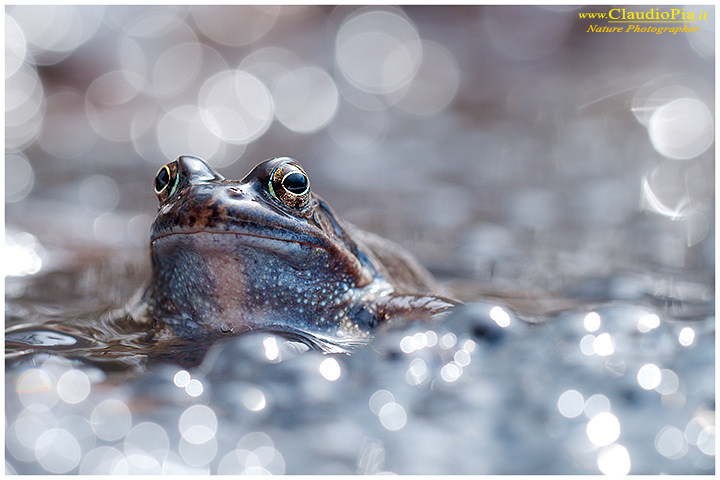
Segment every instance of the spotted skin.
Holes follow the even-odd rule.
[[[309,180],[299,163],[287,156],[260,162],[242,181],[227,180],[201,159],[190,156],[182,156],[159,171],[155,187],[160,202],[159,211],[152,226],[151,243],[152,275],[134,315],[137,320],[164,323],[183,339],[194,339],[237,334],[251,330],[262,330],[315,333],[336,338],[365,338],[396,317],[436,317],[447,313],[457,302],[430,294],[438,289],[433,278],[410,254],[388,241],[341,222],[326,203],[309,189]]]

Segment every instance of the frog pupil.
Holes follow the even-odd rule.
[[[167,167],[163,167],[158,173],[156,177],[155,184],[155,189],[158,193],[162,191],[168,184],[170,179],[169,174]]]
[[[290,192],[297,195],[303,194],[307,189],[308,185],[308,181],[306,176],[299,172],[294,172],[285,176],[282,182],[283,187]]]

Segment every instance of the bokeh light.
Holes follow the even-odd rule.
[[[603,412],[593,417],[587,425],[586,431],[588,437],[593,444],[597,446],[605,446],[609,445],[619,438],[620,432],[620,424],[616,416],[607,412]]]
[[[393,103],[395,107],[406,113],[421,116],[427,116],[436,114],[448,106],[456,96],[460,81],[460,72],[455,59],[445,48],[437,43],[422,41],[422,60],[414,77],[408,88],[403,90],[399,99]]]
[[[661,370],[657,365],[650,363],[642,366],[637,373],[637,381],[641,387],[647,390],[652,390],[659,386],[662,378]]]
[[[576,7],[496,6],[92,6],[7,6],[5,18],[5,193],[7,222],[4,253],[8,355],[6,359],[6,473],[71,475],[369,473],[604,473],[710,473],[715,467],[714,384],[712,380],[714,245],[714,10],[694,34],[632,36],[587,34]],[[448,295],[491,302],[485,309],[440,323],[389,329],[346,355],[287,355],[283,337],[263,333],[250,356],[241,340],[195,367],[146,364],[144,356],[122,364],[117,355],[136,340],[108,318],[125,313],[130,296],[146,277],[148,236],[157,203],[151,183],[156,168],[182,154],[202,156],[230,178],[239,178],[261,159],[284,153],[299,158],[313,177],[313,190],[326,198],[342,219],[397,241],[440,277]],[[27,331],[29,324],[51,320],[57,329]],[[92,322],[91,335],[76,335],[75,322]],[[102,359],[90,368],[84,356]],[[507,435],[490,435],[500,424]],[[486,329],[488,318],[501,328]]]
[[[600,471],[607,476],[612,476],[627,475],[630,471],[632,463],[628,450],[624,446],[617,444],[613,444],[605,449],[599,454],[597,463]]]
[[[678,340],[680,344],[687,347],[693,344],[695,338],[695,334],[694,330],[690,327],[683,327],[680,332],[678,336]]]
[[[574,418],[580,415],[583,411],[585,405],[585,401],[582,394],[576,390],[571,389],[564,392],[560,396],[557,403],[558,409],[563,416],[567,418]]]
[[[281,123],[291,130],[302,133],[309,133],[317,131],[326,126],[332,119],[337,109],[338,103],[338,93],[333,80],[328,73],[318,67],[306,66],[288,72],[279,78],[273,88],[273,97],[275,108],[275,114]]]
[[[326,380],[331,381],[335,381],[341,377],[342,371],[341,367],[337,360],[333,356],[325,359],[320,363],[319,368],[320,373]]]
[[[490,316],[499,326],[504,328],[509,326],[511,322],[509,314],[500,306],[494,306],[490,311]]]
[[[3,250],[4,258],[5,276],[20,276],[36,274],[41,270],[46,255],[45,250],[34,235],[26,232],[19,232],[13,235],[6,234]]]
[[[510,7],[493,7],[488,9],[484,20],[484,24],[494,47],[503,54],[513,59],[526,61],[535,60],[548,56],[557,50],[566,39],[571,25],[571,18],[569,12],[555,10],[539,7],[525,8],[518,6]]]
[[[422,57],[422,47],[419,36],[413,24],[397,10],[387,10],[365,9],[347,19],[339,29],[336,39],[336,60],[342,74],[357,88],[372,93],[391,93],[408,85],[418,71]]]
[[[583,322],[584,328],[589,332],[594,332],[598,330],[601,324],[601,317],[595,312],[589,312],[585,317]]]
[[[107,441],[113,441],[123,438],[129,432],[132,422],[132,415],[129,408],[123,401],[116,399],[108,399],[98,404],[93,410],[90,417],[91,425],[93,430],[98,437]]]
[[[26,41],[22,30],[14,19],[6,13],[5,16],[5,78],[12,76],[24,62],[27,52]]]
[[[612,336],[607,332],[599,335],[593,340],[592,347],[595,353],[600,356],[609,356],[615,352],[614,342]]]
[[[256,412],[263,410],[267,405],[267,401],[265,396],[263,392],[259,389],[251,386],[244,389],[241,395],[240,399],[242,403],[247,409],[251,411]]]
[[[369,406],[372,412],[376,415],[378,415],[381,408],[385,405],[389,403],[394,402],[395,398],[393,394],[386,390],[382,389],[377,391],[372,394],[369,400]]]
[[[263,5],[261,6],[250,6],[242,8],[231,6],[199,6],[193,7],[193,18],[202,32],[217,42],[225,45],[238,46],[249,44],[259,39],[268,32],[278,17],[280,6]]]
[[[214,165],[221,166],[230,162],[225,161],[225,144],[219,136],[208,127],[203,118],[203,111],[196,106],[190,105],[179,106],[164,114],[160,119],[157,125],[157,140],[165,158],[175,158],[187,152],[196,152],[196,155],[213,162]]]
[[[76,6],[54,5],[50,6],[28,5],[20,5],[12,7],[11,14],[15,21],[22,30],[27,41],[29,49],[33,56],[33,61],[40,65],[48,65],[56,63],[65,58],[83,43],[90,39],[96,31],[100,27],[104,12],[104,7],[98,6],[80,8]]]
[[[209,464],[216,456],[218,452],[218,443],[216,438],[214,435],[206,441],[202,443],[193,443],[187,440],[184,436],[180,439],[178,447],[178,452],[183,461],[187,464],[193,467],[203,467]]]
[[[263,341],[263,345],[265,349],[265,354],[266,358],[272,362],[276,362],[281,360],[280,352],[278,346],[277,342],[276,337],[272,336],[267,336]]]
[[[180,370],[175,374],[173,378],[173,382],[177,387],[181,388],[185,388],[191,380],[191,374],[185,370]]]
[[[680,98],[664,105],[656,110],[649,120],[648,131],[652,144],[658,152],[669,158],[683,160],[696,157],[704,152],[712,145],[714,138],[714,123],[711,113],[704,103],[694,98]]]
[[[15,389],[20,398],[21,402],[27,407],[32,408],[36,408],[40,407],[49,408],[56,404],[58,400],[58,396],[55,387],[56,380],[53,375],[43,369],[35,368],[26,371],[18,378]]]
[[[34,185],[34,175],[32,167],[30,163],[22,153],[15,153],[13,154],[6,154],[5,159],[5,201],[10,203],[19,201],[25,198],[31,191]]]
[[[585,402],[584,412],[587,418],[591,419],[598,415],[602,413],[606,413],[610,412],[611,408],[611,403],[609,399],[604,395],[599,393],[591,395]]]
[[[128,433],[124,440],[123,446],[125,455],[129,457],[132,454],[141,454],[150,455],[158,465],[165,459],[169,451],[169,440],[168,435],[164,428],[156,423],[150,422],[143,422],[134,426]]]
[[[396,431],[401,429],[407,424],[407,414],[404,408],[400,404],[393,402],[388,402],[379,410],[378,417],[383,427],[391,431]]]
[[[185,410],[182,414],[179,420],[179,429],[183,438],[190,443],[195,444],[200,444],[208,442],[214,437],[217,430],[217,419],[213,410],[206,406],[202,405],[193,405]]]
[[[66,160],[77,158],[87,153],[94,145],[98,136],[91,126],[87,118],[84,114],[86,99],[94,99],[93,82],[86,96],[70,91],[57,93],[47,98],[46,103],[46,112],[43,119],[43,126],[38,139],[40,146],[48,153],[59,159]],[[72,138],[73,142],[68,142],[68,138]]]
[[[637,326],[638,330],[642,333],[646,333],[660,326],[660,321],[659,317],[655,314],[649,314],[643,316],[639,318]]]
[[[203,383],[198,379],[191,379],[185,387],[185,390],[188,395],[192,397],[197,397],[203,394],[204,388]]]
[[[201,108],[203,121],[208,129],[227,142],[244,144],[248,143],[262,135],[269,127],[274,113],[274,109],[271,96],[266,87],[255,77],[245,72],[238,70],[228,70],[217,74],[206,81],[199,93],[199,103]]]
[[[73,469],[80,463],[81,457],[81,450],[77,441],[68,431],[56,428],[44,432],[37,440],[35,447],[37,459],[40,464],[46,470],[51,473],[60,474],[66,473]]]
[[[655,447],[660,454],[667,458],[673,459],[681,457],[687,453],[687,443],[683,434],[683,432],[676,428],[668,426],[659,431],[655,438]]]
[[[90,380],[86,374],[79,370],[69,370],[58,379],[57,386],[57,390],[60,397],[65,403],[75,404],[79,403],[86,399],[90,393],[91,387]]]

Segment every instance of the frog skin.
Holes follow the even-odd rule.
[[[340,221],[326,202],[310,191],[308,176],[297,161],[288,157],[279,157],[261,162],[241,181],[226,179],[198,157],[182,156],[160,169],[155,180],[155,189],[160,205],[151,232],[152,276],[133,315],[138,321],[164,323],[178,336],[187,340],[239,334],[251,330],[305,333],[340,339],[367,338],[380,327],[397,319],[436,318],[444,316],[458,302],[431,294],[439,289],[430,273],[407,252],[389,241]]]

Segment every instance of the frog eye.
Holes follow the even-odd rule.
[[[154,188],[160,202],[163,202],[174,193],[178,184],[177,163],[173,162],[162,167],[158,172],[155,178]]]
[[[296,208],[302,208],[309,202],[310,192],[309,178],[299,165],[289,162],[285,162],[276,166],[272,172],[268,184],[268,189],[271,196],[285,206]]]

